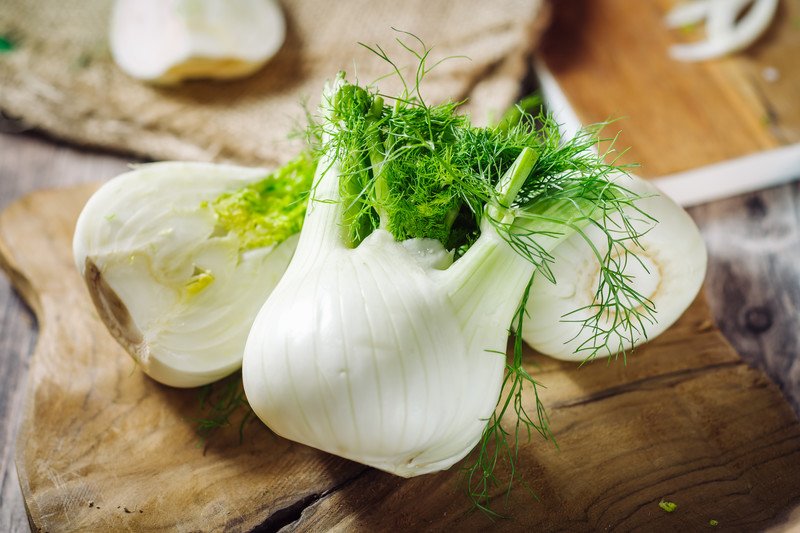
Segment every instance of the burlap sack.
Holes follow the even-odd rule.
[[[114,64],[107,47],[107,29],[112,0],[3,0],[0,10],[0,35],[12,42],[13,50],[0,54],[0,111],[70,141],[158,159],[211,160],[270,166],[285,161],[297,151],[296,141],[287,141],[287,134],[303,122],[301,100],[306,99],[312,108],[318,101],[323,82],[341,70],[365,83],[389,72],[389,66],[356,42],[379,43],[402,65],[412,65],[414,59],[393,42],[399,35],[392,27],[412,32],[433,47],[433,58],[462,55],[470,59],[449,59],[433,70],[425,80],[425,96],[432,100],[470,98],[469,110],[476,121],[484,121],[513,103],[528,66],[528,59],[544,21],[542,0],[287,0],[282,3],[288,22],[287,40],[278,54],[258,74],[244,80],[228,82],[192,82],[173,88],[152,87],[125,76]]]

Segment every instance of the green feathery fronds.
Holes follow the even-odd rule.
[[[204,444],[213,434],[222,428],[230,426],[235,418],[239,418],[238,426],[239,442],[243,442],[246,423],[254,418],[254,414],[246,399],[240,371],[219,381],[204,386],[199,389],[199,404],[198,409],[201,415],[192,419],[196,424],[196,431]]]
[[[258,182],[248,185],[236,191],[219,196],[211,204],[220,227],[227,232],[232,232],[239,237],[241,251],[279,244],[291,236],[297,234],[301,229],[306,209],[308,192],[311,187],[317,163],[309,152],[303,152],[296,158]]]

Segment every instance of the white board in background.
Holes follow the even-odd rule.
[[[800,144],[794,144],[732,159],[696,168],[651,179],[656,186],[682,206],[687,207],[786,183],[800,178]],[[567,138],[571,137],[583,126],[554,76],[539,58],[534,58],[534,69],[538,77],[545,102],[561,126],[562,132]]]

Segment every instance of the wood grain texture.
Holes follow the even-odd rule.
[[[493,524],[496,530],[589,531],[654,531],[701,530],[714,518],[730,531],[757,531],[784,513],[784,506],[796,504],[794,467],[791,472],[772,469],[776,462],[797,462],[796,434],[778,418],[763,419],[762,415],[773,410],[772,393],[763,376],[738,363],[718,364],[653,376],[604,391],[551,404],[551,420],[559,429],[561,452],[537,442],[527,445],[522,453],[533,488],[541,501],[528,501],[525,494],[514,494],[509,501],[510,519]],[[307,509],[296,526],[297,530],[387,531],[396,528],[477,531],[475,516],[463,509],[453,474],[405,481],[371,470],[339,492]],[[679,505],[675,514],[663,513],[656,504],[663,498]],[[760,439],[754,441],[754,429],[740,430],[747,423],[759,426]],[[422,493],[426,496],[424,505],[414,505]],[[548,374],[542,377],[547,382],[556,376]],[[497,502],[504,494],[498,490]]]
[[[707,277],[708,291],[714,315],[721,330],[748,363],[766,372],[780,387],[792,405],[796,413],[800,413],[800,267],[800,184],[794,183],[693,208],[690,212],[698,223],[708,247],[711,263]]]
[[[28,406],[16,456],[23,490],[35,528],[48,531],[127,528],[156,531],[174,528],[244,530],[260,525],[262,529],[339,530],[445,529],[480,530],[490,527],[517,530],[539,527],[550,530],[645,529],[700,529],[713,517],[732,530],[756,530],[782,519],[800,500],[800,426],[785,400],[761,372],[748,368],[715,330],[702,297],[673,328],[642,350],[627,366],[595,364],[581,369],[529,353],[526,365],[548,388],[543,395],[562,449],[535,440],[523,447],[521,460],[527,477],[542,501],[536,503],[523,491],[512,495],[510,520],[495,524],[479,513],[471,512],[455,471],[404,481],[275,437],[258,423],[248,427],[244,444],[239,445],[234,430],[224,433],[204,450],[197,447],[191,419],[196,414],[197,392],[172,390],[156,384],[140,373],[102,327],[72,265],[69,246],[74,219],[94,186],[38,192],[15,203],[0,216],[0,248],[7,270],[40,319],[41,335],[30,369]],[[680,512],[666,514],[657,507],[661,497],[678,503]],[[502,509],[502,489],[496,503]]]
[[[800,53],[800,0],[783,0],[772,27],[757,45],[734,57],[699,63],[680,63],[668,57],[668,46],[694,37],[666,29],[663,17],[675,2],[671,0],[562,0],[554,13],[554,22],[543,39],[541,55],[561,86],[581,120],[587,124],[619,118],[605,130],[610,135],[622,130],[616,146],[631,149],[623,156],[622,161],[643,165],[637,172],[648,178],[702,166],[786,144],[800,142],[800,112],[796,102],[800,89],[800,71],[797,67],[797,58]],[[768,68],[775,69],[779,77],[771,82],[762,73]]]
[[[36,319],[18,296],[5,276],[0,276],[0,531],[13,533],[29,530],[14,461],[15,444],[19,423],[22,417],[28,363],[37,335]],[[116,157],[88,152],[56,145],[34,136],[0,133],[0,209],[24,194],[45,186],[74,184],[92,180],[104,179],[123,171],[126,167],[125,161]],[[19,133],[22,128],[16,123],[0,118],[0,130]]]
[[[0,355],[0,531],[19,532],[27,530],[27,522],[14,462],[15,440],[23,409],[28,357],[33,348],[34,332],[34,322],[28,311],[13,292],[8,283],[1,283],[0,288]]]

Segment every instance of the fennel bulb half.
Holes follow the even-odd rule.
[[[239,369],[245,342],[254,316],[280,278],[293,252],[304,207],[296,208],[298,189],[307,189],[309,180],[303,181],[303,173],[314,168],[302,158],[273,175],[263,169],[201,163],[159,163],[143,165],[106,183],[92,196],[79,217],[73,241],[74,258],[102,321],[147,374],[165,385],[189,387],[210,383]],[[248,212],[248,199],[264,189],[271,199],[258,207],[265,211],[270,224],[266,236],[258,232],[256,213]],[[250,226],[238,222],[241,217],[250,221]]]
[[[243,77],[251,74],[260,68],[277,53],[284,41],[286,29],[285,19],[277,0],[115,0],[110,27],[110,45],[112,54],[119,67],[130,76],[156,84],[175,84],[184,80],[203,78],[226,79]]]
[[[627,222],[637,228],[637,240],[610,249],[605,233],[597,226],[589,225],[582,231],[571,235],[552,251],[552,281],[543,276],[535,277],[526,307],[529,319],[524,321],[522,336],[526,343],[538,351],[558,359],[579,361],[589,358],[610,356],[624,352],[661,334],[679,318],[695,298],[705,277],[707,255],[704,243],[697,227],[685,211],[651,184],[635,176],[619,174],[615,182],[640,197],[636,202],[622,209],[627,215]],[[599,304],[604,289],[601,257],[607,256],[617,264],[617,272],[626,278],[630,292],[623,294],[640,313],[610,312]],[[618,213],[609,216],[618,224],[622,224]]]

